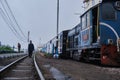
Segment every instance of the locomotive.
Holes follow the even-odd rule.
[[[64,48],[63,46],[62,46],[62,50],[65,50],[61,53],[58,54],[63,56],[62,57],[73,58],[71,59],[90,61],[98,61],[102,64],[107,65],[114,65],[119,66],[120,64],[120,0],[84,0],[85,7],[85,11],[80,17],[80,23],[73,28],[74,29],[67,30],[67,32],[64,37],[65,38],[64,43],[62,42],[61,40],[60,42],[61,38],[58,38],[59,45],[58,46],[58,52],[62,51],[61,50],[60,44],[63,45],[64,44]],[[64,35],[63,33],[62,35]]]

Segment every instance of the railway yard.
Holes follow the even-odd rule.
[[[15,1],[1,0],[0,3],[1,17],[5,23],[1,23],[2,28],[8,26],[13,33],[16,37],[15,39],[11,34],[7,33],[6,29],[1,29],[0,50],[0,80],[120,80],[120,0],[79,0],[80,3],[74,2],[78,0],[72,2],[68,0],[64,2],[58,0],[52,2],[52,0],[45,1],[43,4],[43,1],[37,2],[26,1],[26,4],[18,2],[13,5]],[[19,24],[23,26],[23,29],[28,31],[27,35],[23,32],[19,25]],[[75,15],[73,18],[73,13],[79,16],[79,20],[75,19]],[[52,5],[56,4],[56,8]],[[77,7],[77,3],[80,5]],[[23,7],[19,6],[22,4]],[[17,8],[17,3],[19,4]],[[29,10],[34,10],[30,12]],[[17,12],[22,12],[18,14]],[[8,39],[4,37],[9,37]],[[56,31],[53,30],[56,28]],[[55,32],[57,32],[56,34],[55,36]],[[40,9],[40,14],[39,12]],[[51,10],[56,10],[54,11]],[[57,10],[57,15],[56,13]],[[73,21],[78,21],[76,22]]]
[[[46,80],[48,80],[52,78],[52,75],[55,79],[56,78],[56,76],[58,79],[55,80],[120,80],[120,68],[118,67],[108,67],[97,65],[92,64],[88,63],[81,62],[70,60],[57,59],[49,58],[44,57],[40,55],[42,53],[38,53],[36,57],[38,64],[40,64],[40,67],[43,72],[43,73],[46,78]],[[59,77],[60,76],[57,77],[57,72],[56,74],[57,71],[58,72],[58,76],[60,73],[62,76],[63,77],[59,79]],[[56,72],[56,69],[58,69],[57,70]],[[54,69],[55,69],[54,71],[53,69]]]
[[[55,59],[51,57],[47,57],[42,54],[44,53],[37,53],[35,57],[36,61],[41,72],[44,78],[45,79],[39,79],[39,77],[36,70],[34,66],[34,62],[32,58],[27,57],[23,60],[17,63],[18,64],[11,68],[10,68],[8,72],[3,75],[0,80],[120,80],[120,68],[118,67],[116,67],[102,66],[89,63],[81,62],[73,60],[67,59]],[[0,65],[3,66],[4,64],[4,66],[14,61],[20,57],[18,55],[17,57],[13,57],[8,59],[2,60],[0,60]]]
[[[1,68],[0,69],[0,80],[39,80],[39,78],[37,72],[35,68],[33,59],[28,57],[27,56],[26,54],[22,55],[19,55],[22,53],[16,53],[17,56],[15,56],[11,54],[11,56],[8,55],[8,57],[6,54],[6,58],[1,58],[0,56],[1,61],[0,59],[0,64]]]

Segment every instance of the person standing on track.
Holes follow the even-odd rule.
[[[30,39],[30,43],[28,45],[28,49],[29,57],[33,57],[32,56],[34,50],[34,46],[31,40]]]

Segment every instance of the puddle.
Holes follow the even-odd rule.
[[[50,66],[52,65],[47,64],[43,66],[47,68],[48,68],[51,73],[52,73],[53,77],[57,80],[74,80],[69,76],[67,76],[60,71],[54,67]]]
[[[46,65],[43,66],[47,68],[48,68],[52,67],[48,64]]]
[[[5,66],[0,66],[0,70],[1,69]]]
[[[62,72],[57,69],[53,67],[52,68],[51,66],[50,71],[55,79],[58,80],[72,80],[71,77],[64,75]]]

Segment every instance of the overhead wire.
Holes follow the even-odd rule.
[[[18,28],[24,37],[27,39],[27,38],[20,27],[11,9],[12,8],[10,8],[8,3],[7,0],[4,0],[11,14],[13,18],[13,19],[18,27]]]
[[[6,10],[4,5],[1,0],[0,0],[1,3],[3,8],[4,8],[4,11],[1,9],[4,15],[6,15],[6,17],[5,18],[8,19],[9,23],[16,34],[18,35],[22,38],[21,36],[14,27],[15,25],[12,22],[11,18],[9,16]],[[4,13],[5,10],[6,14]],[[6,15],[7,14],[7,15]]]
[[[3,12],[4,15],[3,16],[7,16],[5,18],[8,19],[8,21],[11,26],[12,32],[14,31],[14,34],[17,35],[17,38],[18,38],[18,36],[21,37],[19,38],[21,40],[25,42],[23,39],[23,38],[16,29],[14,24],[13,21],[11,20],[10,16],[7,11],[3,3],[2,0],[0,0],[1,3],[4,10],[4,11],[1,9],[2,12]],[[19,26],[19,30],[22,32],[22,35],[23,35],[23,33]],[[18,22],[15,20],[14,21],[16,21],[15,23]],[[12,11],[10,11],[11,14],[13,14],[11,13]],[[25,35],[24,35],[24,38],[25,38]],[[4,12],[5,11],[5,13]],[[5,14],[5,13],[7,13]],[[15,19],[15,17],[14,18]],[[8,6],[7,6],[8,7]],[[10,8],[9,9],[10,9]],[[13,17],[13,16],[12,17]],[[18,24],[17,24],[18,25]],[[21,39],[20,38],[21,38]]]
[[[20,37],[19,38],[15,31],[11,26],[11,25],[8,20],[7,17],[2,9],[0,7],[0,12],[3,19],[10,29],[17,38],[23,41]]]

